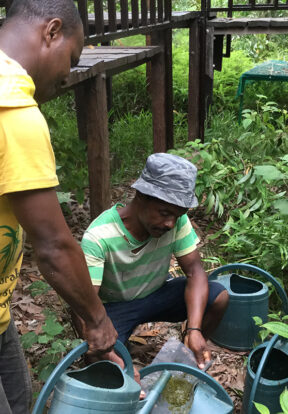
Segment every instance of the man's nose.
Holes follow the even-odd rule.
[[[176,220],[174,219],[176,218],[167,218],[165,221],[164,226],[165,224],[165,227],[170,229],[174,228]]]

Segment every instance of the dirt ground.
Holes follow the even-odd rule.
[[[45,318],[42,312],[46,309],[52,309],[57,313],[59,322],[65,326],[65,334],[70,338],[74,338],[76,334],[72,328],[66,306],[62,302],[54,290],[50,290],[44,294],[39,295],[33,298],[30,294],[28,289],[32,282],[43,279],[37,267],[29,241],[26,241],[24,259],[21,274],[21,278],[14,293],[12,304],[12,310],[16,325],[20,334],[33,331],[39,334]],[[213,363],[207,372],[224,387],[234,402],[234,414],[240,414],[242,393],[243,394],[245,370],[244,364],[248,353],[244,352],[234,352],[217,346],[209,340],[209,346],[211,350]],[[129,350],[135,365],[140,368],[150,364],[165,342],[171,337],[181,338],[181,323],[163,323],[149,323],[138,327],[131,338]],[[80,207],[76,202],[72,202],[70,206],[71,213],[66,215],[67,222],[75,238],[80,241],[84,231],[90,220],[89,216],[88,197]],[[43,344],[38,344],[25,351],[26,358],[30,369],[34,393],[41,389],[42,384],[39,380],[35,369],[39,360],[47,351],[47,346]],[[132,196],[133,192],[129,187],[116,187],[112,193],[112,201],[121,200],[125,203]],[[193,223],[201,240],[201,248],[206,243],[204,230],[208,221],[202,218]]]

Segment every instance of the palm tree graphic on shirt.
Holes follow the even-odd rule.
[[[16,230],[9,226],[3,225],[5,226],[0,226],[0,229],[5,229],[8,231],[2,235],[6,236],[9,240],[5,246],[0,251],[0,263],[3,262],[3,272],[5,272],[13,259],[19,244],[19,225]]]

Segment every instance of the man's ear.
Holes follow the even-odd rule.
[[[63,36],[62,25],[63,27],[62,20],[59,18],[55,18],[51,20],[46,24],[46,25],[44,34],[46,43],[48,47],[52,44],[51,43],[58,39],[59,37]]]

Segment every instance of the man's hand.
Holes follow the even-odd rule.
[[[100,355],[96,353],[94,354],[90,353],[90,349],[86,355],[86,362],[88,363],[92,363],[101,360],[106,360],[111,361],[117,364],[123,369],[125,368],[124,363],[124,362],[121,357],[118,356],[114,350],[111,351],[104,354],[104,352]],[[140,385],[141,385],[140,380],[140,374],[138,370],[137,370],[134,365],[134,380]],[[144,399],[146,395],[144,391],[140,391],[140,400]]]
[[[192,330],[194,331],[188,331],[184,339],[184,345],[191,349],[195,355],[198,365],[199,369],[204,369],[205,365],[211,360],[211,354],[207,346],[207,344],[205,340],[200,331]]]
[[[118,335],[109,317],[105,313],[103,318],[100,323],[96,325],[92,324],[83,324],[83,337],[88,341],[89,349],[87,353],[87,357],[91,358],[103,359],[102,355],[112,350],[115,343]]]

